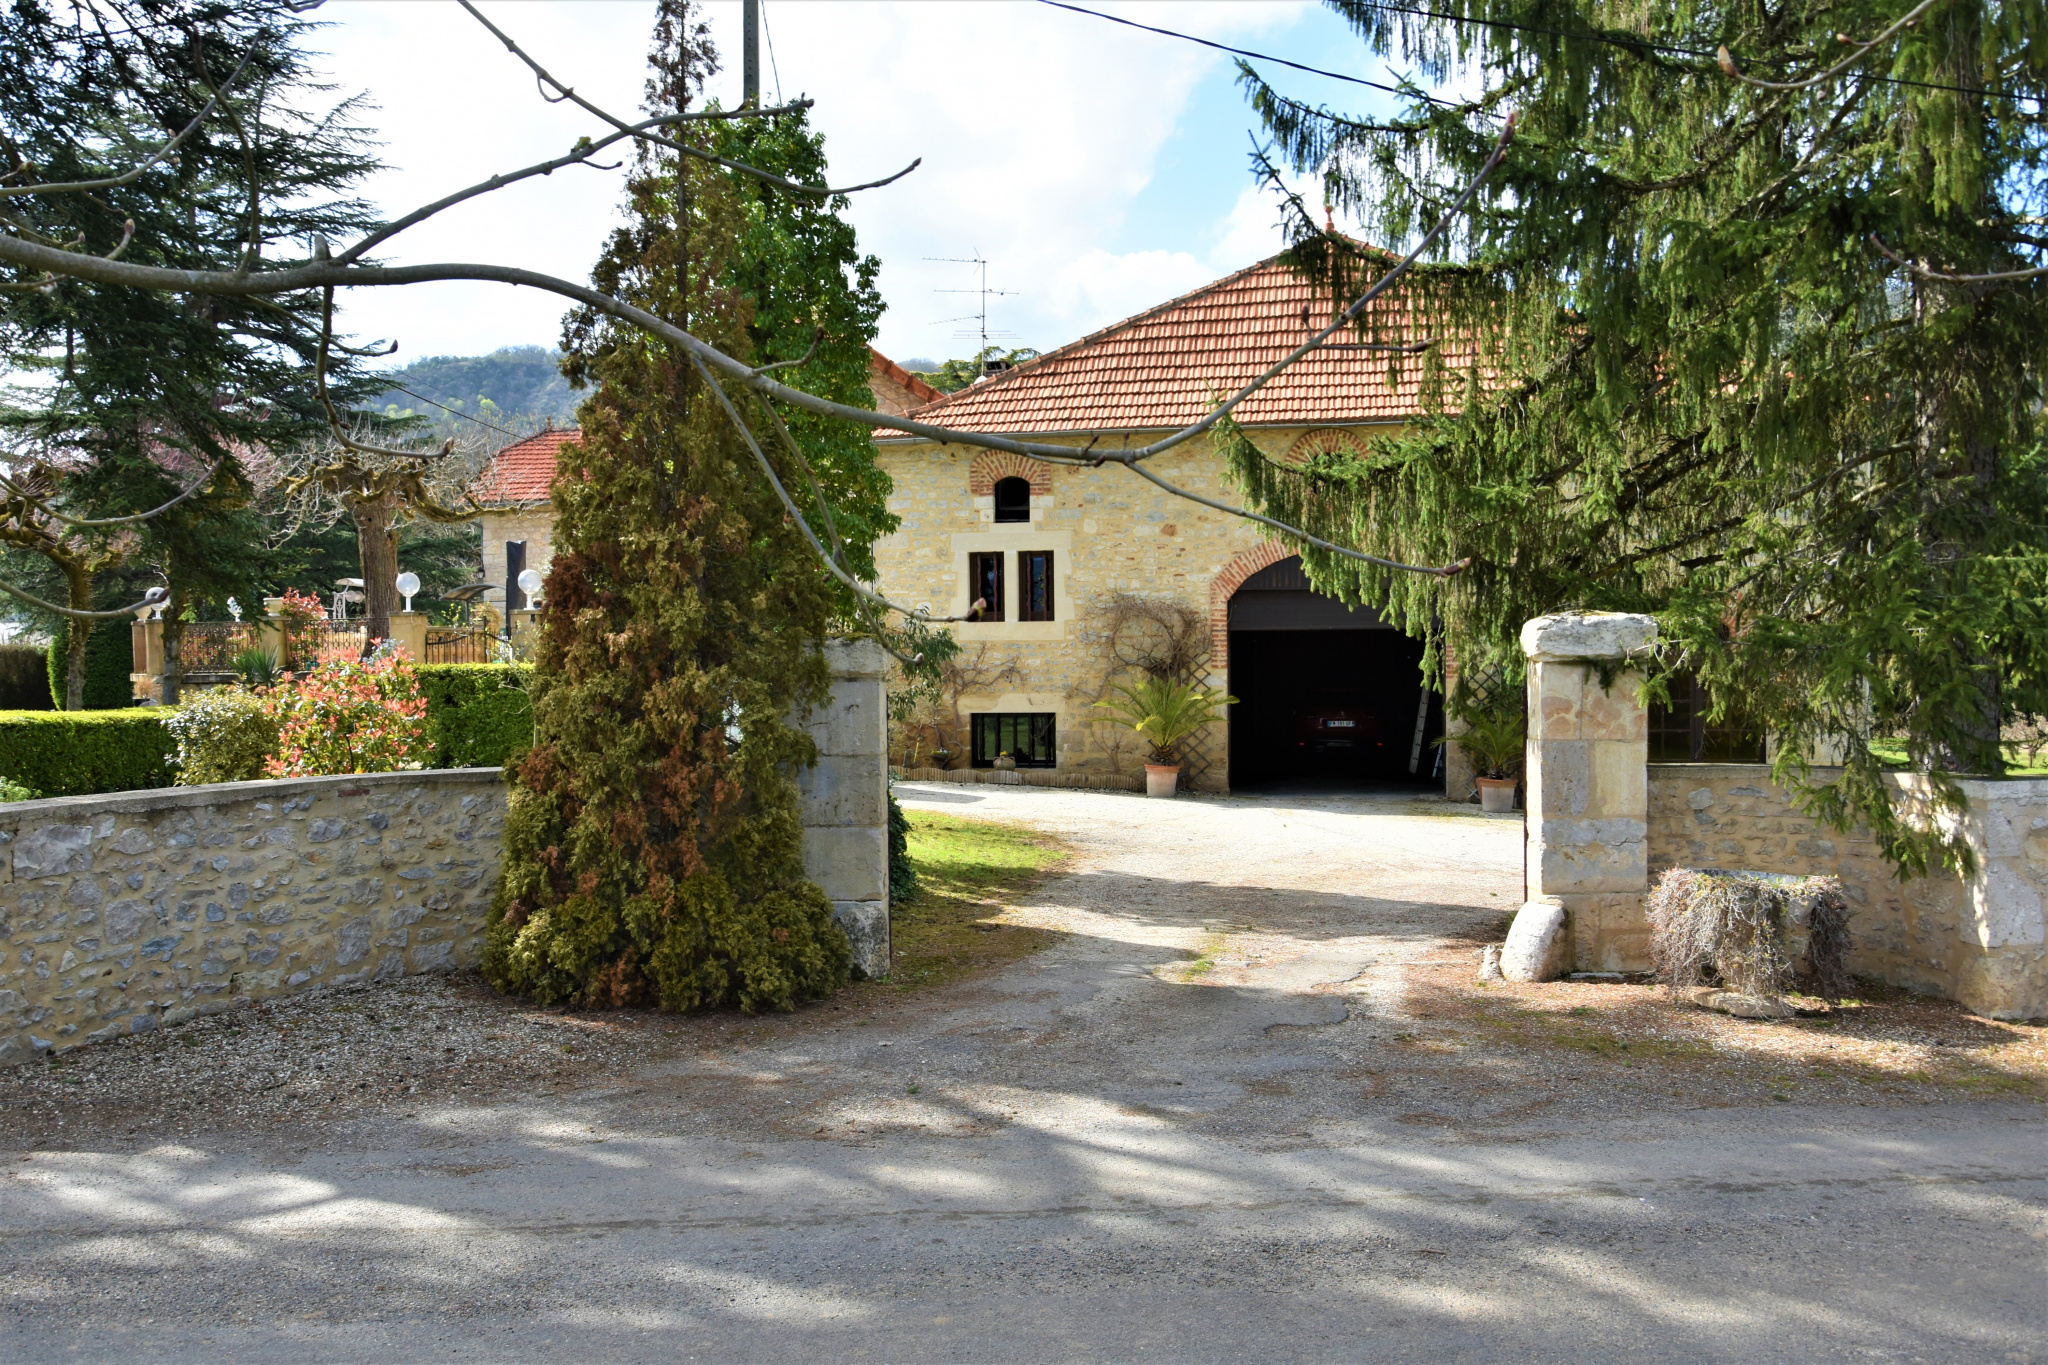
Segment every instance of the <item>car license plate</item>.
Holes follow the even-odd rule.
[[[1329,720],[1325,722],[1326,728],[1355,728],[1355,722],[1350,720]]]

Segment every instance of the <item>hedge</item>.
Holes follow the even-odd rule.
[[[133,662],[132,626],[127,620],[100,621],[87,639],[84,666],[83,706],[87,711],[120,708],[133,704],[132,666]],[[68,623],[59,625],[48,651],[48,687],[56,709],[63,710],[67,669]]]
[[[0,711],[0,775],[46,798],[172,786],[174,771],[169,761],[175,752],[174,738],[162,723],[159,707],[82,712],[34,711]]]
[[[48,681],[46,649],[37,645],[0,645],[0,710],[53,710]]]
[[[173,786],[176,740],[161,720],[166,713],[159,707],[94,711],[0,711],[0,775],[46,798]],[[533,673],[530,665],[423,665],[417,670],[428,705],[428,725],[438,768],[499,766],[532,743],[532,716],[525,686]]]
[[[525,688],[532,677],[532,665],[464,664],[427,665],[416,668],[428,706],[428,726],[438,768],[503,766],[510,756],[531,747],[533,730],[532,710]]]

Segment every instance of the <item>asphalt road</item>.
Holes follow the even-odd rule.
[[[411,1114],[261,1132],[193,1130],[139,1145],[9,1153],[0,1187],[0,1357],[9,1360],[831,1360],[2048,1361],[2048,1131],[2032,1102],[1700,1107],[1650,1089],[1622,1104],[1548,1104],[1565,1081],[1506,1052],[1441,1064],[1409,1046],[1402,963],[1499,910],[1519,889],[1518,825],[1400,805],[1327,799],[1153,803],[1109,793],[906,791],[960,812],[1037,820],[1077,844],[1078,864],[1016,915],[1064,935],[1053,948],[994,977],[861,1015],[826,1006],[783,1021],[708,1020],[690,1057],[572,1092],[512,1102],[425,1101]]]

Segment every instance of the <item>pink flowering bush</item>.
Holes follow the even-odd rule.
[[[315,776],[415,770],[425,767],[433,751],[426,727],[427,705],[413,666],[400,652],[381,652],[367,662],[339,659],[296,678],[288,673],[279,685],[264,692],[265,707],[278,723],[277,749],[264,768],[273,777]]]
[[[317,663],[324,632],[326,609],[316,597],[287,588],[277,609],[277,616],[282,619],[283,653],[281,664],[287,669],[308,666]]]

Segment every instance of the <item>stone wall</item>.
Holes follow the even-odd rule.
[[[249,999],[474,964],[500,861],[505,790],[495,768],[237,783],[0,805],[0,1055],[0,1063],[23,1061],[38,1051],[140,1032]]]
[[[1958,826],[1975,853],[1980,870],[1968,881],[1943,873],[1899,883],[1866,833],[1840,834],[1799,813],[1764,765],[1685,764],[1648,766],[1648,872],[1652,879],[1672,865],[1840,878],[1854,908],[1852,970],[1907,988],[1951,998],[1994,1018],[2048,1017],[2048,923],[2042,911],[2048,892],[2048,779],[1962,780],[1969,805]],[[1893,779],[1903,805],[1919,806],[1926,779],[1903,774]]]
[[[105,1040],[281,994],[475,965],[500,867],[506,792],[499,768],[479,768],[225,784],[0,804],[0,1065],[28,1060],[42,1050]],[[831,642],[826,649],[835,679],[829,704],[807,720],[821,759],[800,775],[806,873],[824,889],[866,975],[889,971],[885,655],[873,642]]]

